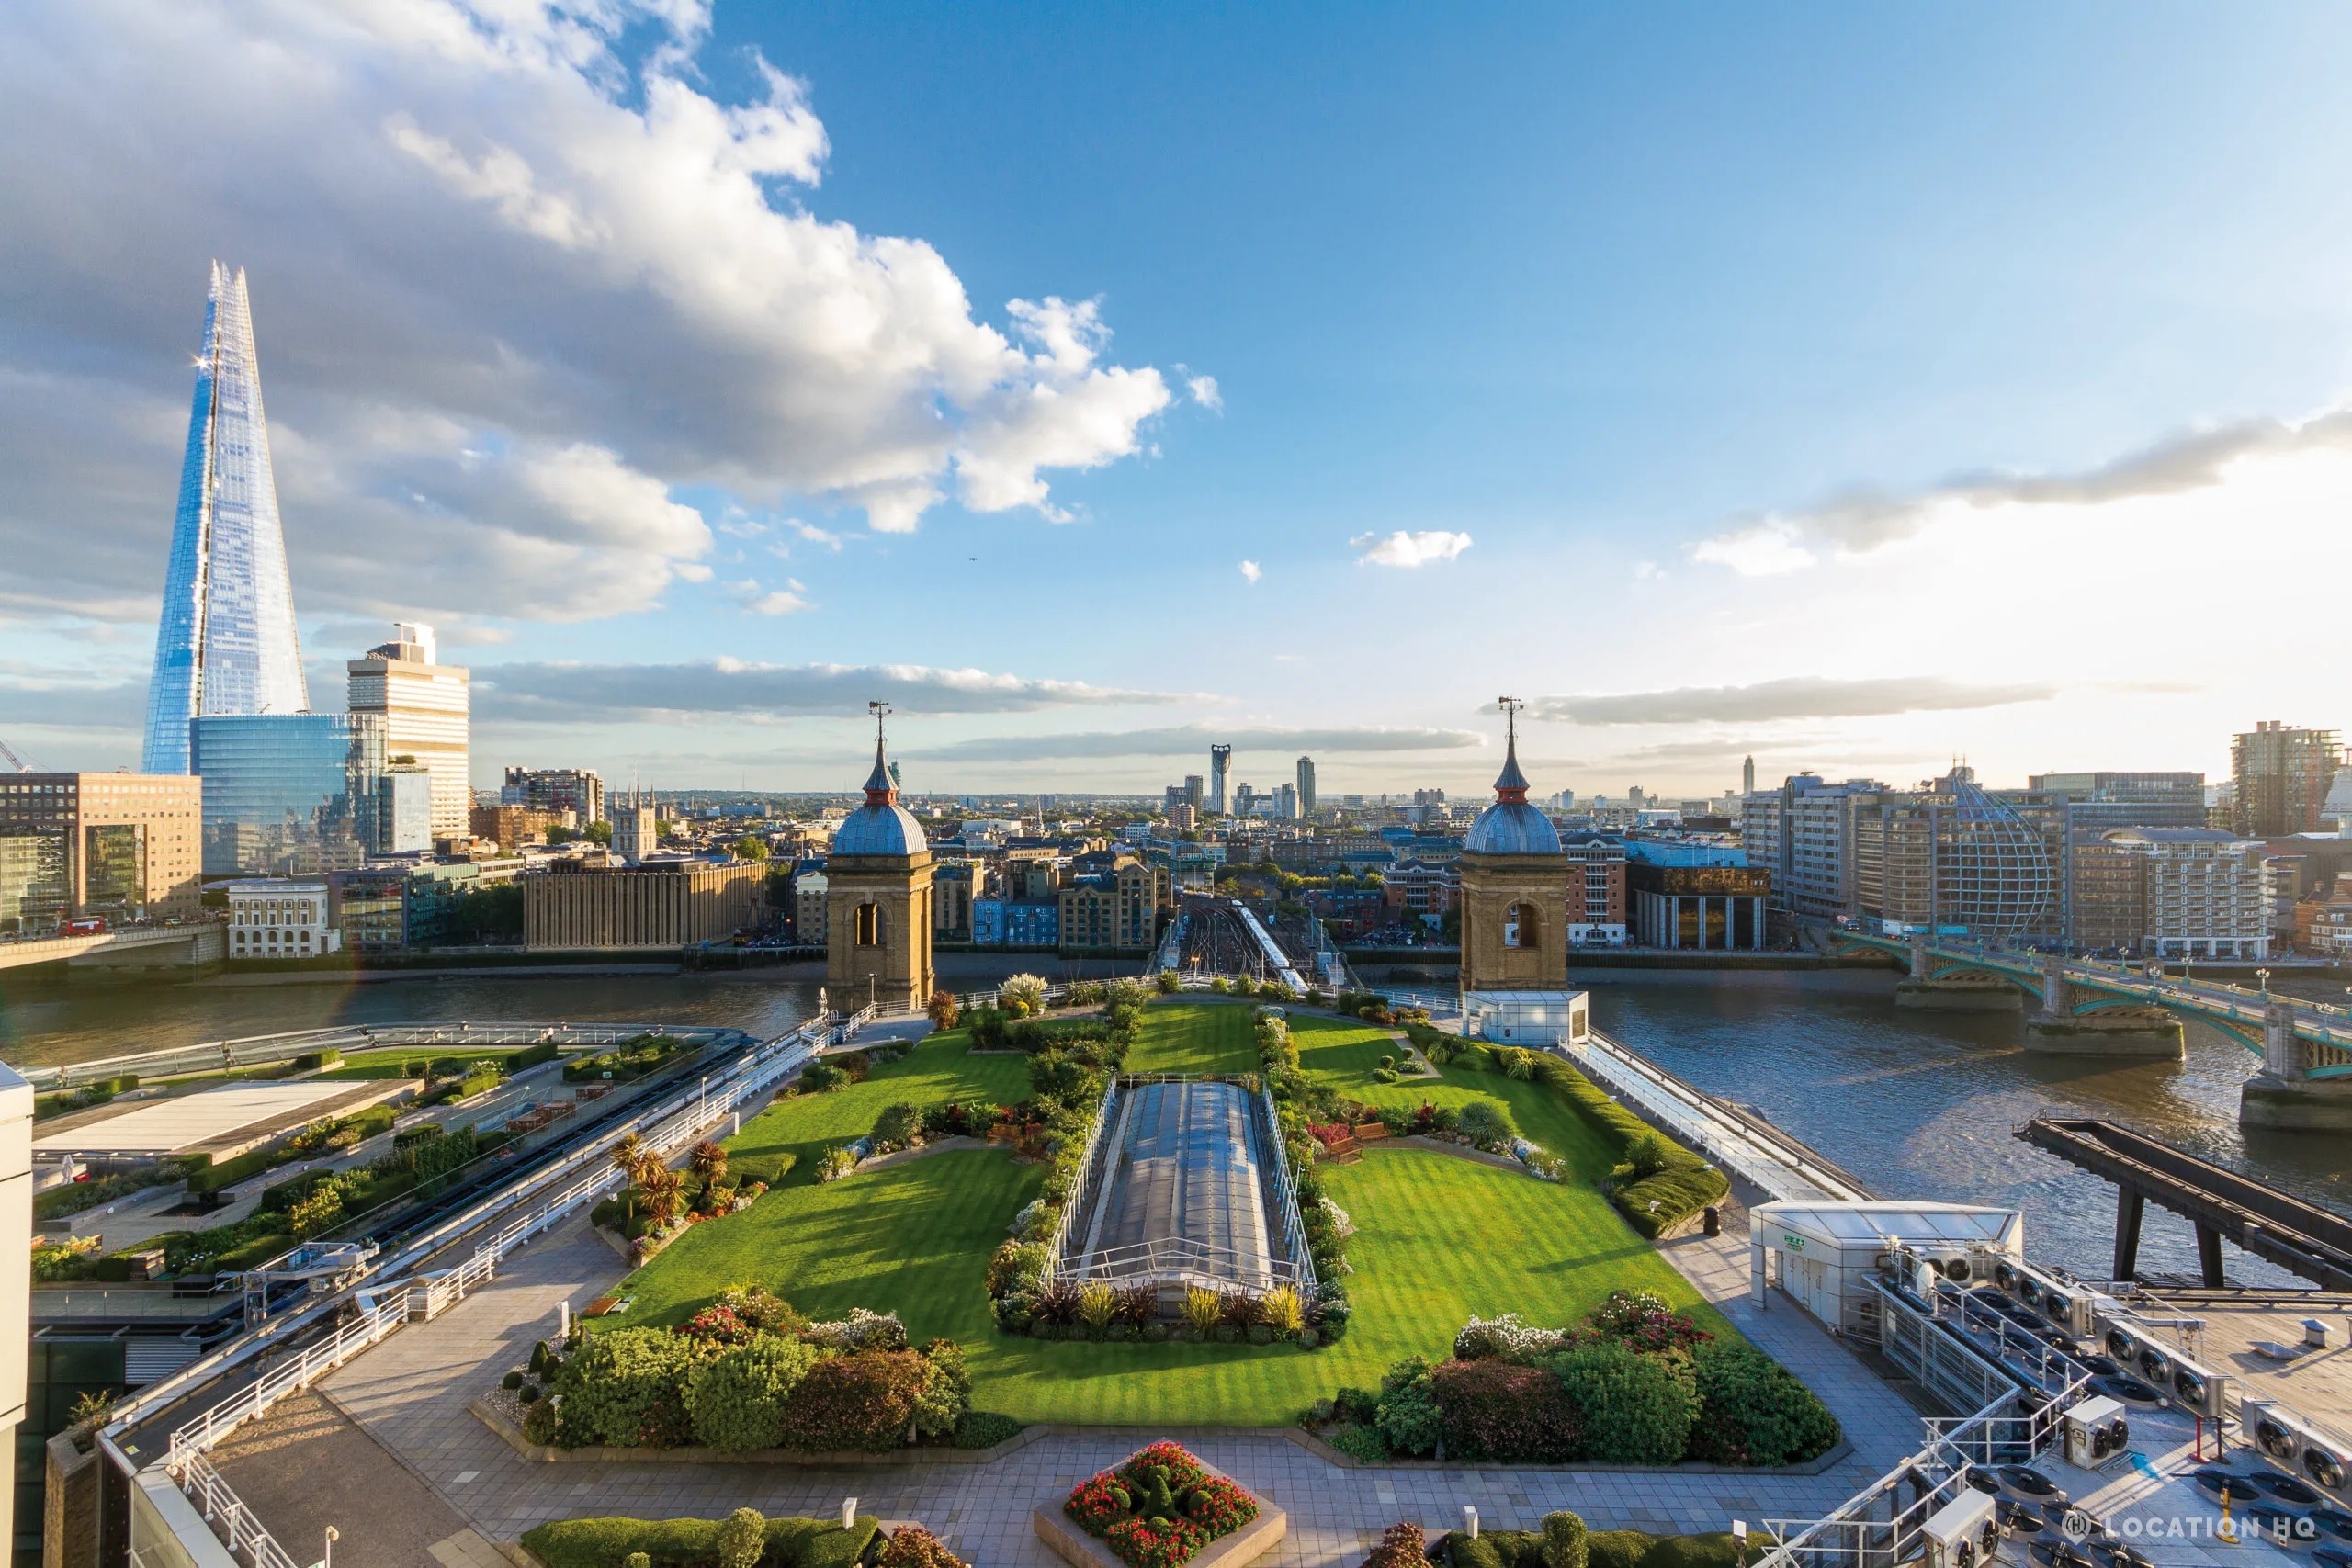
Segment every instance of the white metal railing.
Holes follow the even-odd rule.
[[[1090,1127],[1076,1166],[1079,1176],[1065,1197],[1054,1227],[1046,1239],[1049,1274],[1058,1274],[1064,1271],[1061,1260],[1063,1248],[1084,1201],[1095,1186],[1097,1149],[1108,1122],[1111,1103],[1119,1093],[1120,1084],[1115,1077],[1106,1090]]]
[[[418,1239],[372,1271],[376,1289],[354,1288],[363,1309],[356,1318],[172,1432],[163,1464],[165,1472],[228,1544],[254,1568],[298,1568],[205,1457],[227,1435],[417,1317],[431,1316],[494,1277],[499,1264],[516,1248],[626,1179],[607,1162],[591,1168],[485,1239],[456,1269],[378,1293],[382,1281],[429,1258],[452,1238],[547,1185],[544,1172]],[[812,1059],[819,1043],[854,1032],[865,1015],[812,1021],[747,1058],[716,1092],[706,1087],[649,1115],[659,1118],[639,1136],[645,1148],[666,1156],[693,1143],[751,1098]],[[232,1355],[220,1352],[128,1402],[107,1430],[108,1442],[128,1425],[233,1364]],[[601,1138],[561,1163],[557,1171],[606,1157]],[[287,1330],[313,1314],[280,1325]]]
[[[1291,1272],[1305,1295],[1311,1299],[1317,1292],[1318,1281],[1306,1238],[1288,1150],[1283,1137],[1281,1122],[1270,1089],[1261,1087],[1253,1102],[1275,1171],[1279,1221],[1285,1234],[1284,1244],[1291,1259]]]
[[[1074,1280],[1147,1280],[1227,1288],[1240,1283],[1265,1291],[1287,1284],[1298,1290],[1303,1298],[1311,1298],[1316,1286],[1311,1268],[1262,1255],[1253,1255],[1193,1238],[1160,1238],[1089,1252],[1074,1258],[1059,1274]]]
[[[328,1048],[360,1051],[439,1045],[501,1048],[552,1043],[584,1047],[611,1044],[649,1033],[717,1042],[732,1035],[750,1043],[752,1037],[729,1028],[645,1023],[595,1024],[523,1022],[481,1024],[398,1023],[345,1026],[289,1032],[50,1066],[23,1066],[17,1071],[38,1089],[55,1089],[133,1072],[142,1077],[159,1077],[281,1060]]]

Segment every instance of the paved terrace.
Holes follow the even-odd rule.
[[[338,1560],[360,1568],[381,1562],[477,1562],[475,1541],[509,1542],[545,1519],[605,1514],[716,1517],[746,1503],[770,1514],[829,1515],[850,1494],[886,1520],[921,1520],[978,1568],[1044,1567],[1056,1562],[1029,1531],[1028,1512],[1152,1438],[1173,1435],[1291,1513],[1291,1533],[1271,1560],[1282,1568],[1355,1564],[1387,1523],[1414,1518],[1434,1532],[1457,1525],[1464,1504],[1476,1505],[1486,1529],[1531,1528],[1551,1508],[1574,1507],[1598,1528],[1640,1528],[1660,1532],[1724,1529],[1731,1519],[1824,1515],[1920,1445],[1919,1415],[1784,1299],[1766,1313],[1748,1304],[1745,1211],[1734,1208],[1724,1236],[1669,1242],[1664,1253],[1749,1337],[1800,1374],[1837,1411],[1856,1450],[1817,1476],[1337,1467],[1278,1435],[1255,1432],[1076,1431],[1046,1438],[996,1462],[841,1470],[663,1463],[533,1463],[522,1460],[469,1413],[468,1404],[552,1328],[559,1302],[580,1306],[623,1273],[619,1258],[579,1219],[531,1245],[492,1284],[430,1323],[411,1325],[322,1382],[322,1403],[288,1402],[217,1456],[222,1472],[288,1545],[314,1540],[327,1523],[341,1529]]]

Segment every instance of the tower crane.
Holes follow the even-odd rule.
[[[34,764],[8,746],[5,740],[0,740],[0,762],[4,762],[9,770],[17,773],[31,773],[36,771]]]

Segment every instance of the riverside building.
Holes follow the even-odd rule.
[[[378,842],[377,813],[386,766],[383,716],[295,714],[204,716],[190,722],[190,761],[201,779],[202,869],[205,876],[311,875],[362,865]]]
[[[201,807],[200,781],[184,773],[0,773],[0,933],[47,933],[64,919],[96,916],[114,920],[192,919],[199,915]]]

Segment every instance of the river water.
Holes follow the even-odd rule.
[[[2312,1201],[2352,1211],[2352,1137],[2241,1132],[2236,1121],[2238,1087],[2255,1066],[2244,1046],[2192,1025],[2187,1062],[2120,1064],[2026,1057],[2020,1049],[2020,1015],[1934,1015],[1894,1009],[1892,974],[1586,971],[1597,1026],[1702,1088],[1754,1107],[1886,1195],[2017,1206],[2027,1211],[2030,1251],[2101,1275],[2112,1251],[2113,1189],[2015,1139],[2013,1130],[2037,1115],[2110,1117]],[[748,972],[647,976],[451,976],[371,983],[235,986],[107,982],[91,976],[28,982],[0,973],[0,1060],[46,1064],[339,1023],[472,1020],[613,1021],[729,1025],[771,1037],[808,1017],[818,1005],[817,986]],[[2194,1272],[2194,1237],[2186,1222],[2150,1207],[2143,1236],[2143,1271]],[[2287,1283],[2282,1272],[2232,1250],[2230,1274],[2253,1283]],[[2306,994],[2337,996],[2340,981]]]

